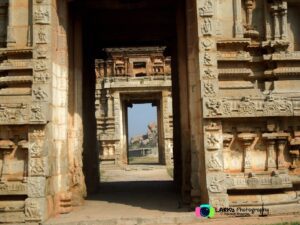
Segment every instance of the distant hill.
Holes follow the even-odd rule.
[[[129,149],[148,148],[158,147],[158,135],[157,126],[156,122],[152,122],[148,124],[147,129],[148,127],[147,132],[146,134],[142,134],[131,137],[130,141],[129,142]]]

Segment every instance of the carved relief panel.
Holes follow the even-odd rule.
[[[28,174],[28,151],[29,147],[28,142],[28,127],[12,127],[2,126],[0,129],[0,191],[0,195],[27,194],[27,189],[26,185]]]

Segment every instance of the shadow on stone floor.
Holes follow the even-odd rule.
[[[184,212],[188,211],[188,208],[183,208],[180,202],[180,195],[176,193],[175,186],[173,181],[126,181],[122,182],[109,182],[101,183],[99,188],[99,192],[96,194],[88,197],[87,200],[92,201],[102,201],[110,203],[120,204],[135,207],[137,207],[149,210],[157,210],[165,212]]]

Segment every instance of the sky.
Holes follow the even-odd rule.
[[[157,109],[156,107],[152,107],[152,104],[133,104],[133,108],[128,107],[128,125],[129,139],[133,136],[142,134],[146,134],[147,130],[147,125],[151,122],[157,122]]]

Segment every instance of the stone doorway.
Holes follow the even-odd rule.
[[[105,48],[127,47],[158,46],[166,46],[166,54],[170,55],[173,59],[171,64],[172,70],[172,94],[174,121],[171,132],[172,136],[177,137],[173,145],[169,143],[163,144],[173,148],[173,155],[168,161],[162,157],[163,161],[167,164],[174,160],[174,180],[178,191],[183,191],[186,196],[189,196],[188,190],[189,176],[188,167],[185,162],[189,160],[188,152],[184,153],[185,161],[182,161],[183,148],[180,147],[181,123],[188,127],[188,120],[185,124],[183,120],[187,119],[188,115],[180,117],[179,96],[179,88],[178,84],[179,76],[179,70],[184,71],[182,68],[185,64],[178,65],[179,54],[185,51],[181,48],[179,52],[178,45],[178,41],[175,37],[177,36],[176,15],[177,4],[173,5],[167,0],[160,3],[150,3],[150,1],[143,1],[143,4],[137,3],[133,3],[132,11],[128,12],[128,3],[109,3],[105,1],[101,3],[94,1],[72,1],[68,4],[69,50],[70,63],[69,100],[75,104],[70,104],[69,115],[81,115],[82,121],[70,123],[69,129],[82,129],[83,133],[83,148],[77,152],[79,158],[82,151],[83,156],[83,168],[87,192],[91,194],[97,192],[100,178],[98,171],[100,149],[97,139],[97,118],[95,118],[95,112],[98,106],[94,104],[98,97],[94,95],[96,79],[95,74],[95,59],[105,58],[101,50]],[[144,73],[137,73],[137,78],[142,78]],[[142,18],[139,22],[134,18]],[[142,67],[142,65],[134,65],[137,67]],[[82,94],[83,101],[79,98]],[[118,18],[114,16],[117,12]],[[70,152],[75,151],[70,148]],[[120,17],[125,20],[119,20]],[[72,142],[72,138],[68,141]]]
[[[157,165],[161,162],[162,164],[162,155],[161,151],[159,138],[161,135],[161,131],[158,125],[158,104],[154,102],[150,103],[149,102],[139,103],[129,103],[125,106],[127,109],[126,119],[127,129],[126,127],[127,135],[127,152],[128,164],[133,165],[145,164],[148,165]]]

